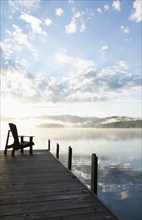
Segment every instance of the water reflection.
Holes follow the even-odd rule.
[[[124,160],[119,158],[106,157],[102,156],[104,157],[99,157],[98,176],[98,195],[108,206],[112,208],[117,215],[120,216],[120,219],[139,220],[142,218],[141,205],[142,205],[141,188],[142,179],[141,178],[142,173],[141,170],[141,158],[133,158]],[[75,155],[73,161],[73,171],[83,183],[90,187],[91,175],[90,177],[91,169],[91,164],[90,166],[91,157],[82,155]],[[61,158],[65,161],[65,155]],[[135,206],[137,208],[135,211]]]
[[[103,159],[100,163],[99,174],[99,194],[102,199],[116,211],[117,211],[122,218],[123,219],[141,219],[142,215],[140,206],[141,204],[141,171],[138,165],[139,163],[140,165],[140,159],[136,158],[135,157],[136,166],[133,166],[133,161],[123,161],[119,162],[117,161],[114,165],[114,162],[110,163],[106,162],[107,161]],[[137,203],[137,212],[136,214],[134,208],[130,209],[127,213],[129,205],[131,205],[131,207],[135,207],[135,206],[136,201]]]
[[[142,213],[141,209],[142,201],[142,190],[141,185],[142,181],[141,162],[141,130],[139,129],[98,129],[55,129],[53,134],[50,129],[48,136],[52,141],[51,146],[53,154],[56,150],[56,142],[60,143],[60,159],[67,167],[67,158],[68,146],[72,145],[73,151],[73,165],[72,170],[79,178],[83,183],[90,187],[91,159],[91,154],[96,153],[98,157],[99,168],[98,169],[98,195],[121,219],[126,220],[138,220],[142,219]]]

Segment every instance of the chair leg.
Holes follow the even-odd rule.
[[[21,149],[21,153],[23,154],[24,153],[24,149],[22,147]]]
[[[33,150],[31,145],[30,148],[30,154],[33,154]]]
[[[4,153],[4,155],[7,155],[7,148],[10,134],[10,130],[8,130],[8,132],[6,142]]]
[[[14,158],[15,151],[16,150],[12,149],[12,154],[11,154]]]
[[[7,148],[5,148],[4,153],[4,155],[7,155]]]

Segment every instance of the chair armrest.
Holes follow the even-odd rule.
[[[32,135],[31,136],[23,135],[22,135],[18,135],[18,137],[36,137]]]
[[[31,136],[19,135],[20,136],[17,136],[21,138],[21,142],[25,141],[24,140],[24,137],[29,137],[30,141],[32,142],[33,141],[33,137],[34,137],[36,136]]]

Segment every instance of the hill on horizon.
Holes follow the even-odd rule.
[[[101,118],[97,117],[83,117],[75,115],[43,115],[39,116],[36,116],[20,118],[25,120],[32,119],[37,120],[37,127],[44,128],[64,128],[68,127],[73,128],[142,128],[142,120],[141,118],[137,118],[124,116],[113,116]],[[13,117],[11,117],[1,116],[1,122],[9,122],[17,119]],[[39,119],[40,121],[40,122],[38,121]]]
[[[40,124],[36,127],[71,127],[96,128],[141,128],[142,126],[142,120],[139,118],[134,118],[123,116],[115,116],[103,118],[93,117],[83,117],[72,115],[68,115],[50,116],[46,116],[44,115],[37,118],[43,119],[47,119],[52,121],[52,124],[51,122],[49,123]]]

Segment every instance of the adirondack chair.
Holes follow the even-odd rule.
[[[4,152],[5,156],[7,153],[7,149],[11,149],[12,147],[12,156],[14,156],[16,150],[17,150],[21,149],[21,153],[25,152],[24,151],[24,148],[29,147],[30,149],[29,151],[31,155],[33,152],[33,144],[34,146],[33,137],[35,136],[22,136],[24,135],[18,136],[17,128],[15,124],[11,123],[9,123],[10,130],[8,130],[7,138]],[[10,131],[11,132],[14,140],[13,144],[8,145],[10,144],[8,144],[10,135]],[[29,137],[29,141],[24,141],[24,137]]]

